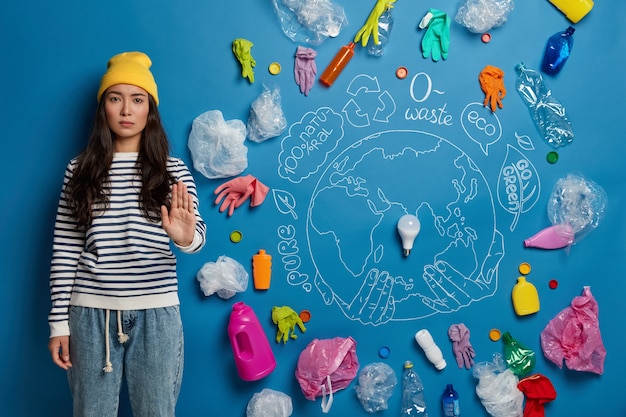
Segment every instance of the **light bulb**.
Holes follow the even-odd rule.
[[[402,241],[402,246],[404,250],[404,255],[408,257],[413,246],[414,241],[420,230],[421,226],[419,219],[415,216],[410,214],[406,214],[400,218],[398,222],[397,227],[398,232],[401,237]]]

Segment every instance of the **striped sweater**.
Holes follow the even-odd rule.
[[[95,209],[93,222],[86,231],[79,231],[66,200],[65,188],[75,169],[76,159],[72,160],[67,167],[55,222],[50,280],[52,307],[49,315],[50,337],[69,335],[68,312],[70,305],[117,310],[142,309],[165,307],[178,304],[176,260],[170,246],[170,239],[160,223],[153,223],[146,220],[139,206],[140,174],[136,166],[138,153],[115,153],[110,170],[110,186],[105,183],[105,191],[109,192],[110,200],[109,209]],[[184,163],[180,159],[169,157],[168,170],[176,181],[181,180],[186,184],[195,201],[196,231],[193,243],[187,247],[178,247],[184,253],[194,253],[200,250],[205,243],[206,227],[198,211],[198,197],[193,177]]]

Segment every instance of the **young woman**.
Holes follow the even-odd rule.
[[[185,253],[196,253],[205,243],[206,227],[198,211],[198,201],[195,184],[189,170],[181,160],[169,156],[169,143],[159,117],[157,86],[150,71],[151,59],[141,52],[127,52],[112,57],[100,85],[95,121],[86,149],[70,162],[66,170],[55,224],[50,281],[52,304],[49,320],[51,332],[48,346],[54,363],[67,371],[74,404],[74,416],[117,416],[121,383],[125,375],[134,416],[174,416],[183,370],[183,334],[177,290],[176,261],[170,247],[170,241]]]

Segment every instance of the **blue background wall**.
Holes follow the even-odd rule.
[[[392,354],[386,361],[400,377],[404,360],[413,360],[424,382],[430,416],[441,415],[439,397],[447,383],[453,383],[460,395],[463,415],[488,415],[475,394],[476,378],[455,365],[447,330],[452,323],[466,323],[479,362],[488,361],[503,345],[488,339],[489,328],[505,330],[537,352],[536,371],[549,377],[559,394],[545,415],[626,415],[622,398],[626,343],[623,331],[625,200],[622,159],[626,148],[622,122],[625,87],[621,62],[626,40],[619,18],[626,15],[625,2],[601,0],[576,27],[574,53],[558,77],[545,77],[555,96],[565,105],[576,135],[573,143],[559,150],[559,162],[550,166],[544,157],[552,148],[541,138],[515,88],[515,67],[520,61],[537,70],[547,38],[571,23],[546,0],[518,1],[504,26],[492,30],[493,40],[487,44],[453,21],[449,59],[436,63],[421,57],[417,24],[430,6],[455,16],[459,1],[398,1],[394,10],[395,28],[383,58],[370,58],[361,47],[337,82],[328,90],[316,83],[308,97],[301,95],[293,79],[293,57],[297,45],[283,34],[270,1],[127,1],[42,3],[29,0],[0,5],[2,141],[4,145],[1,272],[5,288],[0,293],[3,368],[0,382],[2,415],[69,416],[72,405],[64,373],[51,363],[47,349],[48,276],[54,215],[65,165],[85,144],[96,103],[95,94],[108,57],[124,50],[141,50],[152,56],[161,102],[160,110],[172,143],[172,153],[193,165],[186,143],[193,119],[207,110],[221,110],[227,119],[247,120],[251,103],[263,90],[263,82],[279,86],[289,129],[281,136],[259,144],[247,141],[249,165],[245,172],[255,175],[273,190],[260,208],[241,207],[229,218],[213,205],[213,190],[225,180],[208,180],[195,170],[203,216],[209,227],[207,246],[196,256],[179,256],[180,293],[186,334],[186,363],[178,416],[219,415],[241,417],[252,394],[268,387],[291,395],[296,416],[321,415],[319,403],[305,400],[293,375],[299,353],[313,338],[354,337],[361,366],[378,361],[377,348],[389,345]],[[463,301],[454,293],[433,308],[424,307],[438,296],[436,283],[430,293],[420,274],[438,241],[423,206],[419,212],[424,227],[409,258],[403,259],[394,225],[403,209],[417,214],[418,193],[429,195],[435,211],[442,209],[439,191],[454,178],[451,161],[460,154],[473,161],[480,176],[477,204],[464,207],[463,221],[477,230],[476,262],[485,260],[495,230],[504,237],[497,277],[486,290]],[[602,224],[568,252],[524,249],[521,241],[550,224],[546,212],[549,193],[557,180],[577,170],[606,189],[609,203]],[[541,352],[538,333],[589,284],[600,306],[600,324],[607,353],[603,376],[556,368]],[[437,157],[416,166],[406,161],[388,165],[364,160],[360,171],[395,204],[367,207],[367,199],[320,193],[343,157],[353,160],[366,150],[431,145],[441,139]],[[225,329],[234,301],[244,301],[255,309],[273,346],[278,365],[272,375],[251,384],[238,379]],[[269,291],[248,290],[228,300],[202,295],[195,277],[201,266],[223,254],[235,258],[251,272],[251,256],[263,247],[274,256],[273,281]],[[369,318],[352,303],[363,280],[362,267],[373,259],[379,271],[414,280],[424,302],[413,294],[403,302],[397,285],[389,294],[397,306],[392,317]],[[336,125],[325,125],[336,136],[298,161],[298,178],[281,172],[282,152],[298,150],[293,141],[314,115],[332,115]],[[341,46],[348,43],[366,19],[374,2],[342,0],[350,25],[337,37],[315,47],[320,74]],[[537,191],[515,214],[502,191],[504,167],[522,159],[533,167],[528,185]],[[275,304],[313,312],[305,333],[283,345],[274,343],[275,330],[269,312]],[[528,279],[537,286],[542,309],[531,317],[516,317],[510,297],[522,260],[533,265]],[[487,63],[504,69],[508,94],[495,116],[482,109],[478,74]],[[233,38],[251,39],[257,65],[254,85],[243,79],[230,49]],[[445,371],[435,371],[412,338],[420,328],[428,328],[449,362]],[[353,392],[356,381],[336,395],[331,415],[366,415]],[[463,275],[472,278],[473,254],[462,250],[449,259]],[[401,395],[398,385],[383,415],[398,415]],[[447,123],[410,117],[433,111],[451,116]],[[282,64],[283,71],[274,77],[266,70],[273,60]],[[409,77],[401,81],[393,74],[399,65],[408,67]],[[233,245],[228,234],[235,229],[243,231],[243,241]],[[495,130],[479,129],[481,123],[471,123],[474,114]],[[131,415],[126,398],[119,415]],[[549,279],[559,280],[558,289],[548,289]],[[378,222],[371,236],[373,213]],[[276,201],[288,196],[288,207]],[[328,236],[343,239],[337,245]]]

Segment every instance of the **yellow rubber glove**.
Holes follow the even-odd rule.
[[[238,38],[233,41],[232,45],[232,49],[235,56],[241,65],[242,67],[242,76],[248,79],[252,84],[254,81],[254,74],[253,69],[257,63],[254,59],[251,54],[251,48],[253,45],[253,43],[246,39]]]
[[[361,45],[365,47],[369,40],[371,35],[376,46],[380,44],[378,37],[378,22],[383,12],[393,7],[393,3],[397,0],[377,0],[376,4],[372,10],[366,22],[358,32],[354,39],[354,43],[361,41]]]
[[[284,343],[286,343],[289,337],[296,340],[295,328],[296,324],[302,332],[307,331],[300,317],[294,310],[287,306],[278,307],[277,305],[272,308],[272,320],[278,327],[276,341],[279,342],[282,338]]]

